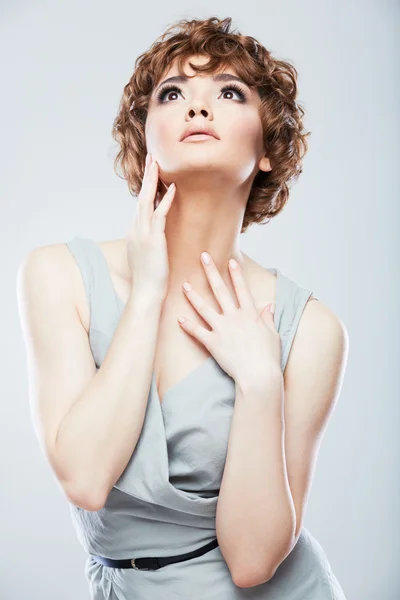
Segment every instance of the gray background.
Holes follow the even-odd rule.
[[[132,72],[135,58],[171,23],[182,17],[232,16],[235,27],[256,38],[280,58],[293,60],[299,72],[299,98],[306,110],[305,126],[313,132],[303,172],[283,213],[266,226],[253,226],[241,238],[242,250],[267,267],[275,266],[313,292],[343,320],[350,337],[350,351],[343,389],[322,443],[304,524],[322,545],[348,600],[393,600],[400,597],[398,495],[400,491],[399,446],[400,404],[398,390],[399,346],[399,79],[399,3],[387,0],[244,2],[194,2],[189,12],[185,0],[165,4],[60,0],[56,2],[15,2],[1,5],[0,43],[2,68],[1,119],[1,237],[2,325],[1,480],[0,596],[6,600],[88,600],[89,594],[83,570],[86,556],[74,533],[67,503],[38,447],[29,412],[26,362],[16,303],[16,272],[23,257],[34,247],[63,242],[77,234],[100,241],[124,236],[133,217],[136,202],[111,167],[116,148],[110,133],[122,91]]]

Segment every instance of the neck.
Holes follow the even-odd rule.
[[[242,221],[249,190],[237,189],[227,191],[221,184],[204,189],[204,177],[202,189],[194,185],[191,177],[190,188],[180,181],[166,219],[165,232],[168,250],[170,291],[180,291],[183,282],[187,280],[191,282],[201,294],[202,289],[209,289],[208,279],[201,261],[201,254],[204,250],[209,253],[224,281],[229,282],[231,278],[229,273],[228,260],[233,258],[243,265],[244,256],[239,247],[239,239]]]

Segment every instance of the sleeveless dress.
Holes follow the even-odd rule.
[[[201,556],[150,571],[109,567],[95,561],[94,554],[118,560],[150,556],[170,556],[185,553],[200,548],[216,538],[216,509],[225,460],[235,397],[235,383],[211,355],[183,379],[168,389],[160,404],[153,373],[143,427],[135,449],[125,469],[111,490],[104,507],[97,511],[88,511],[69,503],[73,523],[79,540],[88,555],[84,566],[92,600],[346,600],[321,546],[304,527],[296,545],[268,582],[249,588],[239,588],[234,583],[219,546]],[[125,304],[115,291],[105,256],[97,243],[87,238],[75,237],[66,243],[80,269],[90,308],[89,341],[97,369],[102,365]],[[312,293],[288,278],[277,268],[268,268],[277,278],[276,305],[274,320],[282,342],[281,367],[283,373],[303,309]]]

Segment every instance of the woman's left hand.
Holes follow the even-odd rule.
[[[216,299],[222,310],[222,314],[218,312],[208,304],[202,298],[193,288],[188,292],[183,285],[184,293],[195,309],[204,320],[211,327],[211,331],[185,318],[184,322],[178,321],[184,330],[202,343],[217,361],[226,373],[236,381],[245,381],[254,376],[261,376],[271,369],[280,371],[281,349],[280,335],[275,327],[273,314],[268,303],[259,314],[251,293],[242,273],[241,267],[236,261],[228,263],[231,277],[237,297],[239,309],[236,305],[229,290],[210,255],[209,265],[202,262],[207,277]]]

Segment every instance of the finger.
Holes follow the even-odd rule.
[[[210,343],[211,341],[210,336],[210,332],[205,328],[184,317],[179,317],[177,320],[179,324],[184,330],[196,339],[201,342],[208,351],[212,354],[210,348]]]
[[[149,176],[149,172],[152,161],[152,157],[149,151],[146,155],[144,170],[141,187],[138,197],[137,208],[137,213],[136,217],[138,222],[139,228],[143,229],[150,226],[150,222],[148,213],[145,208],[145,203],[146,187]]]
[[[274,313],[274,309],[275,307],[274,303],[269,303],[262,309],[261,314],[263,320],[270,328],[275,329]],[[270,310],[273,309],[273,311]]]
[[[153,226],[157,229],[165,230],[166,217],[174,198],[175,194],[176,187],[174,183],[171,183],[163,197],[160,201],[154,213],[153,220]]]
[[[140,212],[144,217],[147,223],[151,222],[154,212],[154,201],[157,189],[158,179],[158,163],[154,158],[146,170],[145,176],[142,183],[142,187],[138,199],[138,203]]]
[[[201,256],[201,261],[202,263],[211,288],[223,312],[237,308],[235,304],[229,290],[217,268],[210,254],[203,252]],[[209,262],[203,261],[205,256]]]
[[[219,315],[202,297],[199,293],[195,291],[189,282],[184,282],[182,288],[186,296],[192,305],[205,322],[209,324],[213,329],[216,328]],[[190,289],[187,288],[190,286]]]
[[[243,275],[242,269],[239,263],[233,259],[229,259],[228,263],[231,277],[238,301],[241,308],[255,308],[254,299],[252,295],[249,287]]]
[[[150,153],[147,153],[145,163],[144,171],[142,180],[142,184],[141,188],[144,189],[146,182],[148,179],[151,165],[153,161],[152,162],[152,157]]]
[[[157,192],[156,197],[154,203],[154,210],[156,210],[156,209],[160,203],[161,201],[161,197],[160,192]]]

